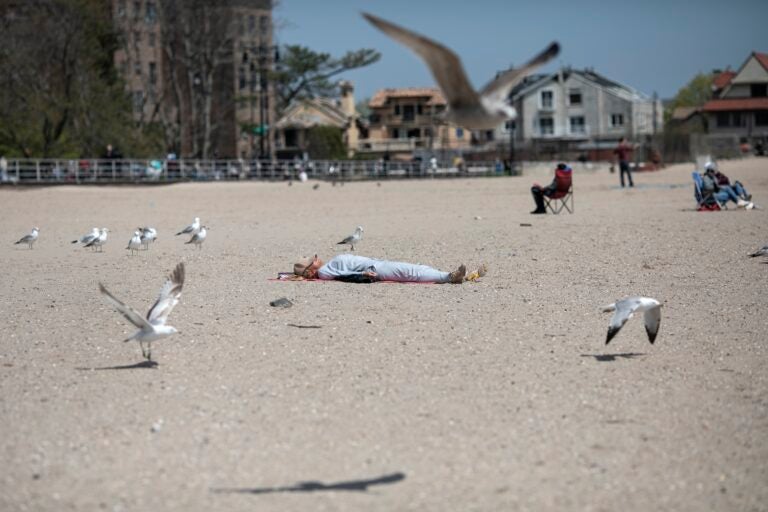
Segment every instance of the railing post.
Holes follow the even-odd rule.
[[[20,183],[20,175],[19,160],[17,159],[15,163],[16,175],[16,179],[17,183]]]
[[[36,160],[36,179],[37,183],[40,183],[41,179],[40,162],[39,160]]]
[[[112,166],[112,181],[115,182],[116,180],[116,162],[113,158],[113,160],[111,160]]]

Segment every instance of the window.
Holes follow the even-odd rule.
[[[134,59],[134,74],[138,76],[140,76],[142,74],[141,63],[137,58],[135,61]]]
[[[133,92],[133,107],[135,112],[140,112],[143,110],[144,102],[144,94],[142,90],[138,90]]]
[[[264,35],[268,34],[269,28],[269,17],[267,16],[260,16],[259,20],[260,32],[263,36]]]
[[[139,31],[134,31],[133,34],[134,44],[134,48],[138,48],[139,45],[141,41],[141,32]]]
[[[464,131],[463,128],[459,127],[460,128],[456,128],[456,134],[457,138],[462,139],[464,135]]]
[[[508,132],[515,132],[516,130],[516,121],[514,120],[507,120],[505,123],[505,130]]]
[[[242,90],[246,88],[246,75],[245,68],[240,66],[238,76],[239,76],[239,80],[238,85],[239,85],[239,89]]]
[[[256,19],[254,15],[249,15],[248,20],[248,32],[252,35],[255,31]]]
[[[119,0],[117,5],[116,12],[117,16],[121,18],[125,16],[126,12],[126,1],[124,0]]]
[[[157,84],[157,67],[155,62],[149,62],[148,66],[149,74],[149,83],[153,85]]]
[[[422,104],[418,104],[416,107],[416,111],[417,115],[422,115],[423,113],[423,106]]]
[[[570,119],[570,132],[573,134],[583,134],[586,132],[585,125],[585,120],[583,116],[571,116]]]
[[[486,130],[485,133],[485,140],[488,141],[493,141],[494,139],[494,133],[496,133],[492,130]]]
[[[152,32],[151,31],[148,35],[148,43],[150,47],[155,47],[156,45],[156,33]]]
[[[391,135],[393,139],[397,139],[400,137],[400,133],[399,129],[395,128],[393,128],[391,134]]]
[[[149,0],[146,5],[145,19],[146,23],[151,24],[155,23],[157,16],[157,12],[155,2]]]
[[[133,4],[133,19],[137,21],[141,18],[141,2],[139,1],[134,1]]]
[[[371,113],[368,118],[371,124],[376,124],[380,122],[380,115],[377,113]]]
[[[768,111],[758,111],[754,113],[755,125],[757,126],[768,126]]]
[[[750,84],[751,93],[751,97],[764,97],[768,96],[768,84]]]
[[[403,121],[413,121],[415,118],[415,110],[413,105],[404,105],[403,108]]]
[[[394,113],[397,117],[398,116],[401,114],[401,108],[399,104],[396,104],[394,107]]]
[[[582,105],[582,95],[580,90],[576,89],[571,89],[569,92],[569,105],[574,106],[578,106]]]
[[[553,91],[548,90],[542,91],[540,96],[541,102],[541,108],[546,109],[551,109],[553,106]]]
[[[742,123],[743,118],[740,112],[733,112],[732,115],[732,126],[737,127],[743,126],[743,121]]]
[[[612,114],[611,117],[611,126],[614,127],[620,127],[624,125],[624,118],[623,114]]]
[[[725,112],[718,112],[716,115],[716,125],[719,127],[726,127],[730,126],[730,117],[729,113]]]
[[[549,117],[543,117],[545,118],[540,118],[539,123],[540,131],[541,135],[554,135],[554,122],[553,118]]]
[[[409,130],[408,129],[407,136],[409,138],[420,138],[420,130],[417,128]]]

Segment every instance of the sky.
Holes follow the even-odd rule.
[[[273,14],[277,27],[276,44],[300,44],[339,57],[349,50],[372,47],[382,53],[381,60],[367,67],[345,73],[340,77],[354,82],[356,100],[370,97],[379,89],[390,87],[414,87],[435,86],[434,80],[421,60],[409,50],[380,32],[359,15],[366,11],[425,35],[446,45],[459,55],[472,83],[479,89],[499,71],[526,61],[556,39],[561,45],[561,55],[539,70],[546,73],[567,65],[580,70],[589,67],[608,78],[628,85],[650,96],[655,92],[663,99],[672,98],[695,74],[725,68],[738,69],[753,51],[768,53],[768,0],[636,0],[632,1],[558,0],[517,1],[505,0],[279,0]]]

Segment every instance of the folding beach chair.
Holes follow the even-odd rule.
[[[721,203],[713,193],[705,197],[703,190],[703,178],[698,172],[694,171],[692,175],[694,183],[694,193],[698,211],[718,211],[723,209],[727,209],[725,202]]]
[[[558,214],[564,209],[571,213],[575,212],[573,193],[572,170],[569,166],[564,169],[556,169],[555,176],[556,190],[552,195],[543,197],[545,205],[553,214]]]

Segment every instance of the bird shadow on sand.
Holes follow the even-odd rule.
[[[138,363],[127,365],[112,366],[106,367],[78,367],[75,369],[82,371],[92,371],[115,370],[122,370],[145,369],[155,369],[160,365],[156,361],[146,360]]]
[[[615,361],[619,358],[626,359],[631,359],[647,355],[645,353],[641,353],[627,352],[629,353],[605,354],[581,354],[581,357],[593,357],[596,361],[605,362],[611,362]]]
[[[367,492],[369,487],[397,483],[407,478],[403,472],[398,472],[369,479],[353,480],[329,483],[325,483],[318,481],[305,481],[289,486],[276,487],[236,488],[212,488],[211,491],[220,494],[257,494],[310,492],[329,491],[342,491]]]

